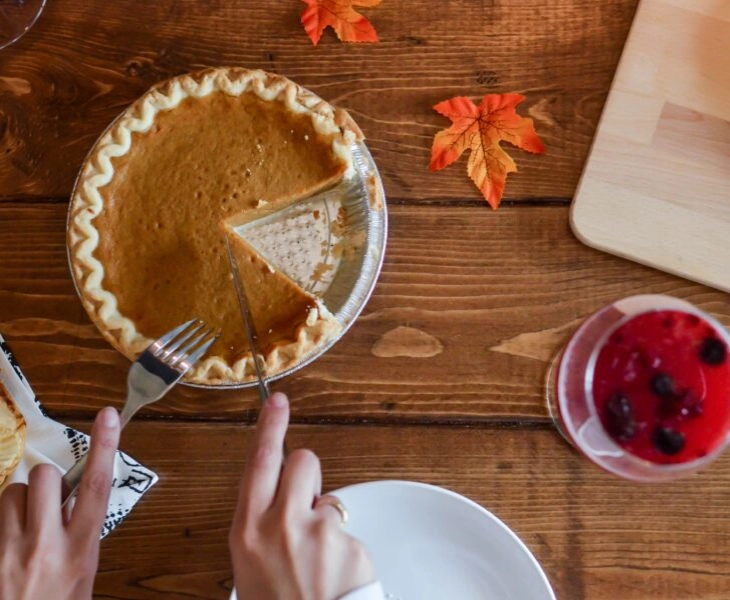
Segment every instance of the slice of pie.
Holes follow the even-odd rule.
[[[70,261],[83,304],[102,334],[123,353],[133,359],[156,337],[194,316],[223,331],[206,358],[187,375],[190,381],[207,384],[248,381],[255,375],[237,304],[225,244],[226,223],[250,222],[302,201],[355,175],[351,145],[363,136],[349,116],[286,78],[258,71],[230,68],[209,70],[172,79],[150,90],[117,119],[92,149],[79,176],[70,208],[68,239]],[[283,371],[336,334],[339,326],[320,301],[270,265],[243,242],[234,242],[239,259],[247,259],[245,288],[254,301],[252,306],[269,374]]]
[[[0,486],[11,475],[21,460],[25,448],[26,424],[22,415],[15,405],[5,387],[0,382]]]
[[[227,230],[227,234],[233,257],[240,277],[245,284],[245,291],[258,339],[258,350],[263,354],[268,374],[279,365],[289,364],[299,358],[298,350],[302,347],[311,347],[334,336],[340,330],[340,325],[318,298],[307,292],[282,271],[276,268],[232,230]]]

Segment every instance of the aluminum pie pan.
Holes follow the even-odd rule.
[[[347,213],[345,232],[355,240],[352,246],[356,251],[348,253],[348,259],[340,263],[329,287],[320,297],[339,323],[340,329],[337,334],[302,357],[292,366],[266,378],[271,383],[293,374],[317,360],[333,347],[347,332],[357,319],[367,303],[377,282],[383,263],[387,239],[388,224],[386,200],[381,178],[372,156],[363,140],[351,144],[355,175],[335,188],[319,196],[325,201],[340,201]],[[189,387],[208,389],[243,389],[257,387],[257,381],[254,377],[251,381],[237,382],[221,382],[208,384],[189,382],[184,379],[179,382]],[[67,238],[67,259],[71,276],[76,292],[83,304],[83,299],[72,263],[71,248]],[[69,229],[78,184],[82,173],[81,169],[75,181],[67,214],[67,233]],[[125,113],[126,111],[116,117],[97,139],[101,139]],[[84,166],[96,147],[97,140],[84,160]]]

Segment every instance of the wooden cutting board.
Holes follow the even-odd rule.
[[[576,235],[588,245],[730,292],[730,0],[641,0],[571,209],[571,225]]]

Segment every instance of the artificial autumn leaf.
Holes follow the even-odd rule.
[[[506,141],[526,151],[541,154],[546,149],[535,131],[532,119],[521,117],[515,111],[516,107],[525,97],[519,94],[487,94],[478,107],[467,97],[456,97],[437,104],[434,109],[452,121],[451,127],[436,134],[433,143],[430,170],[437,171],[455,162],[466,149],[471,150],[466,171],[493,209],[497,209],[501,201],[507,173],[518,171],[514,161],[499,145],[500,141]]]
[[[344,42],[378,42],[377,34],[371,23],[363,16],[354,10],[352,6],[373,7],[379,4],[383,0],[301,0],[308,5],[302,14],[301,21],[307,33],[315,45],[317,45],[325,28],[331,26],[335,31],[339,39]]]

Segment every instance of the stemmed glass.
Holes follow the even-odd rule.
[[[0,49],[3,49],[16,41],[30,29],[39,17],[45,5],[45,0],[0,0]]]

